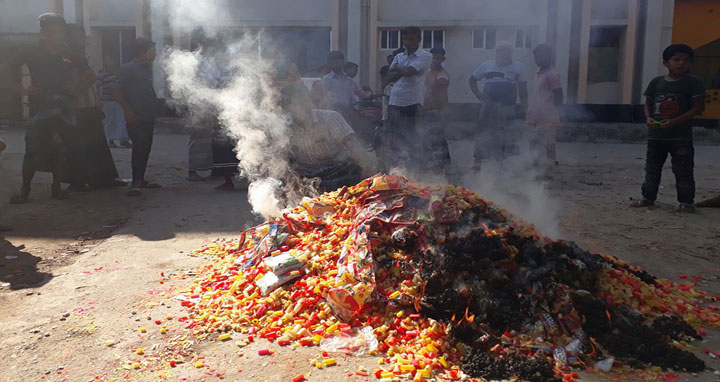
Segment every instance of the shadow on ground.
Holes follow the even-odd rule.
[[[40,286],[45,284],[53,278],[52,274],[41,272],[37,269],[37,264],[41,261],[40,257],[34,256],[28,252],[24,251],[24,246],[15,246],[0,235],[0,282],[5,283],[9,283],[10,290],[15,290]]]

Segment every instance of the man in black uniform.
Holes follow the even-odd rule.
[[[39,43],[23,50],[6,64],[6,69],[16,74],[24,64],[30,70],[31,84],[30,88],[25,88],[19,80],[11,84],[14,91],[29,97],[30,108],[26,131],[26,148],[23,164],[23,180],[21,190],[11,198],[11,203],[27,203],[35,171],[53,172],[52,195],[54,199],[66,199],[67,195],[61,188],[60,182],[66,175],[65,143],[68,131],[76,124],[75,99],[89,88],[96,78],[89,66],[85,57],[69,50],[66,43],[66,23],[64,18],[57,14],[48,13],[39,16],[42,38]]]

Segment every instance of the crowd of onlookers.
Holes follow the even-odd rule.
[[[345,61],[343,52],[329,52],[324,75],[308,89],[301,80],[297,67],[290,61],[277,60],[275,76],[280,108],[292,121],[289,153],[293,177],[319,179],[319,187],[325,191],[354,183],[377,172],[401,168],[411,174],[430,173],[445,174],[451,162],[445,131],[449,100],[450,75],[444,67],[445,50],[437,47],[428,52],[421,48],[421,29],[411,26],[402,30],[402,48],[387,57],[387,64],[380,71],[382,93],[377,96],[354,81],[359,65]],[[85,53],[85,33],[81,26],[69,24],[58,14],[40,15],[42,41],[21,51],[4,65],[16,73],[23,64],[28,67],[32,84],[27,88],[17,81],[10,90],[28,96],[30,109],[26,127],[26,142],[21,188],[11,199],[12,204],[28,202],[35,171],[52,172],[52,198],[66,199],[69,192],[81,192],[96,188],[125,186],[119,178],[109,147],[132,148],[132,180],[126,194],[133,197],[160,185],[146,179],[146,169],[153,142],[155,120],[166,112],[167,106],[154,93],[152,64],[157,55],[153,42],[139,37],[134,43],[134,59],[120,67],[96,71]],[[521,117],[532,150],[538,154],[536,164],[547,169],[557,164],[555,137],[561,120],[560,106],[564,100],[560,74],[554,69],[552,47],[541,43],[533,51],[537,70],[531,83],[528,69],[513,58],[512,45],[498,45],[495,59],[483,63],[470,75],[467,85],[480,103],[478,129],[474,144],[474,171],[480,171],[487,160],[500,161],[519,152],[517,137],[507,132]],[[672,45],[665,50],[662,58],[669,75],[657,77],[647,86],[645,111],[648,128],[646,175],[641,198],[633,207],[651,207],[656,199],[663,165],[670,154],[675,175],[680,212],[694,211],[694,196],[692,118],[703,112],[705,92],[699,80],[687,74],[694,52],[687,45]],[[241,150],[221,127],[216,116],[202,115],[194,120],[189,149],[188,181],[206,180],[199,172],[208,170],[225,180],[218,189],[234,189]],[[203,46],[199,77],[209,86],[223,87],[222,69],[214,60],[214,46]],[[363,126],[359,104],[379,97],[382,108],[378,129]],[[705,204],[718,206],[717,199]]]

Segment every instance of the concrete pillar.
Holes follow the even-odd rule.
[[[542,43],[547,43],[548,26],[549,8],[549,0],[538,0],[539,6],[542,13],[538,16],[540,21],[537,41],[535,41],[535,45]]]
[[[561,76],[562,82],[565,89],[565,93],[569,95],[569,70],[570,64],[572,12],[573,0],[557,0],[557,17],[554,28],[555,35],[554,42],[552,42],[555,53],[555,66]]]
[[[85,0],[74,0],[75,16],[75,22],[80,25],[84,27],[84,26],[89,25],[85,22],[84,1]],[[86,27],[86,33],[89,33],[89,29],[88,31]]]
[[[579,65],[578,82],[577,103],[582,104],[586,102],[587,94],[588,78],[589,49],[591,25],[591,10],[592,0],[582,0],[581,22],[580,35],[580,48]]]
[[[75,23],[79,24],[77,20],[76,9],[76,5],[74,0],[63,0],[62,9],[62,14],[65,18],[67,23]]]
[[[340,50],[340,39],[341,35],[340,30],[340,0],[328,0],[329,2],[330,15],[331,35],[331,50]]]
[[[378,83],[378,70],[376,70],[378,50],[378,20],[379,2],[380,0],[367,0],[369,8],[368,19],[368,31],[364,35],[367,40],[367,44],[368,53],[367,51],[369,76],[369,85],[373,86]]]
[[[150,2],[152,0],[136,0],[136,37],[143,37],[148,39],[152,39],[151,11]]]
[[[140,0],[145,3],[143,9],[145,9],[144,17],[145,23],[145,28],[148,28],[143,37],[151,39],[156,43],[156,48],[158,57],[153,64],[153,82],[157,95],[162,98],[165,96],[166,76],[161,64],[163,54],[166,48],[165,42],[166,24],[165,20],[167,17],[167,4],[165,1],[151,0]],[[138,32],[138,36],[142,35]]]
[[[646,10],[645,35],[642,47],[643,51],[642,74],[641,80],[644,87],[655,77],[661,74],[660,68],[662,67],[661,54],[664,47],[664,42],[661,37],[664,25],[664,12],[666,8],[649,1]],[[641,104],[645,102],[641,96],[635,101]],[[675,3],[671,0],[663,2],[668,2]]]
[[[358,63],[360,66],[360,72],[359,74],[360,80],[364,85],[363,78],[368,78],[362,73],[367,70],[367,64],[361,56],[361,47],[366,38],[365,34],[361,32],[362,12],[362,0],[348,0],[347,25],[347,47],[346,58],[350,61]]]
[[[343,52],[348,60],[348,53],[349,37],[348,32],[349,28],[348,24],[349,0],[339,0],[338,13],[338,25],[339,23],[338,32],[339,45],[338,47],[341,52]]]
[[[639,7],[638,0],[628,0],[628,23],[621,55],[620,80],[620,104],[632,104],[633,88],[633,83],[635,64],[637,41],[637,34],[639,19]]]
[[[358,17],[359,17],[357,29],[358,33],[358,37],[354,39],[358,44],[358,54],[360,58],[359,64],[360,66],[360,83],[363,85],[370,85],[374,84],[372,77],[375,65],[370,59],[370,25],[371,11],[370,0],[357,0],[358,10]]]

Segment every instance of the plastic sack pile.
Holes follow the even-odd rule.
[[[324,194],[284,213],[283,217],[244,231],[239,240],[216,243],[196,253],[211,256],[212,262],[199,270],[193,289],[179,297],[199,333],[224,333],[235,331],[266,339],[282,346],[321,346],[323,350],[351,354],[376,353],[382,357],[383,366],[374,372],[377,378],[388,381],[398,377],[419,381],[437,376],[494,379],[515,378],[535,382],[576,380],[574,369],[609,370],[617,366],[694,371],[705,370],[704,362],[677,345],[699,337],[694,327],[719,327],[720,317],[715,306],[707,304],[716,299],[690,285],[657,279],[643,270],[617,260],[584,251],[573,244],[541,238],[530,225],[512,221],[509,214],[462,187],[417,185],[401,177],[378,175],[355,186]],[[319,369],[332,363],[317,361]]]

